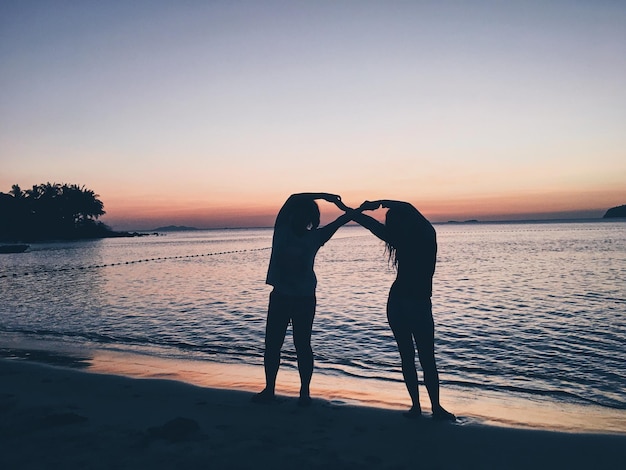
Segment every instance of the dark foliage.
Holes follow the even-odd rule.
[[[96,220],[105,213],[102,203],[93,191],[74,184],[55,184],[47,183],[34,186],[26,191],[22,191],[18,184],[13,185],[9,193],[0,193],[0,239],[12,241],[34,241],[39,240],[62,239],[100,238],[117,234],[103,223]]]

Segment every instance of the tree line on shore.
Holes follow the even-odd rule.
[[[115,231],[96,219],[105,214],[103,203],[94,191],[75,184],[48,183],[36,185],[24,191],[16,183],[7,194],[0,191],[0,240],[11,241],[31,241],[57,239],[99,238],[126,235]]]

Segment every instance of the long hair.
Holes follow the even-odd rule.
[[[409,208],[401,207],[392,207],[387,212],[385,218],[385,224],[388,235],[388,239],[385,243],[385,248],[388,255],[388,261],[396,270],[398,266],[398,248],[401,253],[415,248],[416,239],[420,231],[421,221],[419,214]]]

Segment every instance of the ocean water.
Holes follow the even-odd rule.
[[[534,400],[597,407],[622,413],[626,408],[626,222],[436,224],[439,245],[438,262],[434,281],[433,310],[436,327],[436,353],[443,388],[480,396],[491,392],[530,397]],[[255,366],[262,370],[263,342],[269,287],[264,284],[272,237],[272,229],[239,229],[166,233],[162,236],[32,244],[26,253],[0,255],[0,348],[5,356],[19,356],[19,345],[32,342],[70,345],[89,357],[89,351],[130,352],[157,358]],[[388,263],[382,243],[361,227],[343,227],[320,251],[316,260],[318,306],[312,340],[317,374],[328,379],[346,378],[402,388],[398,352],[385,317],[385,302],[395,273]],[[295,370],[295,354],[289,333],[285,343],[282,368]]]

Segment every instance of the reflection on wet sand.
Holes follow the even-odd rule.
[[[441,394],[456,412],[460,424],[486,424],[500,426],[578,432],[626,433],[626,411],[596,407],[549,403],[492,392],[468,393],[449,388]],[[239,364],[228,364],[200,361],[161,359],[150,356],[115,353],[107,351],[94,353],[89,371],[140,378],[157,378],[181,381],[205,387],[236,390],[255,391],[264,383],[262,367]],[[317,373],[312,383],[312,396],[316,399],[322,399],[337,405],[354,405],[403,410],[408,408],[406,392],[401,382],[386,382],[374,380],[353,379],[327,375]],[[285,369],[280,371],[281,376],[277,394],[288,399],[297,399],[300,384],[296,369]],[[427,414],[431,411],[426,407]]]

